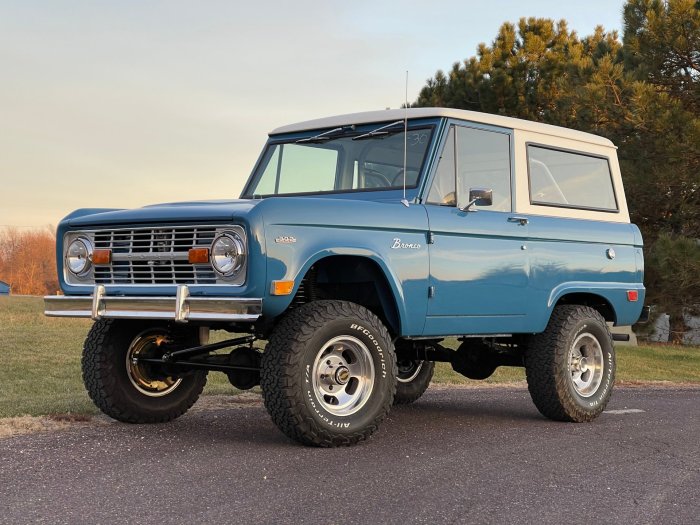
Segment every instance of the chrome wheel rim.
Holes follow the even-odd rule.
[[[597,338],[589,333],[582,333],[575,340],[570,349],[569,356],[569,371],[573,387],[577,394],[585,398],[593,396],[598,390],[603,380],[604,368],[604,357],[602,348]]]
[[[163,352],[159,347],[168,341],[167,337],[161,333],[146,333],[140,335],[133,340],[126,354],[126,366],[128,378],[136,390],[149,397],[161,397],[169,394],[181,384],[183,378],[161,377],[154,377],[149,366],[139,362],[139,357],[161,357]]]
[[[312,382],[314,394],[317,400],[326,411],[336,416],[348,416],[360,410],[370,398],[374,386],[375,370],[371,352],[365,344],[358,339],[348,336],[339,336],[328,341],[317,354],[312,369]]]
[[[401,361],[397,363],[398,372],[397,377],[397,381],[401,383],[409,383],[415,379],[419,374],[423,366],[424,361]]]

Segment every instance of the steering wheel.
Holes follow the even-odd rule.
[[[364,174],[365,184],[365,188],[378,188],[389,187],[393,184],[389,180],[383,173],[365,167]],[[374,178],[376,182],[371,182],[367,179]]]

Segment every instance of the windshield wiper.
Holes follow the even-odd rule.
[[[400,120],[389,124],[385,125],[366,133],[353,138],[352,141],[360,140],[382,135],[386,135],[399,132],[403,130],[403,127],[395,130],[386,130],[389,128],[399,125],[404,125],[404,120]]]
[[[303,138],[296,141],[296,143],[316,143],[331,140],[332,137],[330,135],[343,131],[345,129],[342,127],[338,127],[311,137]]]

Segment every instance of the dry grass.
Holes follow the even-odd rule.
[[[63,418],[58,418],[51,416],[38,417],[32,416],[20,416],[0,419],[0,439],[26,434],[45,431],[54,431],[69,428],[73,428],[77,425],[81,425],[94,424],[92,417],[86,416]]]

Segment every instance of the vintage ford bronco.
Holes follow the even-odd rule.
[[[301,443],[322,446],[350,445],[370,436],[394,404],[415,402],[428,387],[436,361],[450,362],[455,370],[472,379],[486,379],[499,366],[524,366],[531,397],[541,414],[558,421],[589,422],[605,410],[615,379],[615,356],[609,324],[630,325],[640,318],[644,299],[642,237],[630,221],[614,144],[604,138],[572,130],[504,117],[452,109],[426,108],[350,114],[294,124],[273,130],[239,200],[166,204],[134,210],[82,209],[67,216],[57,228],[57,258],[63,295],[45,298],[46,315],[94,318],[82,359],[84,384],[97,407],[116,420],[138,423],[169,421],[183,414],[201,394],[209,371],[223,371],[234,386],[243,390],[260,384],[267,410],[282,432]],[[238,335],[210,344],[209,330],[224,330]],[[455,351],[440,344],[451,335],[461,343]],[[264,351],[253,345],[255,339],[267,340]]]

